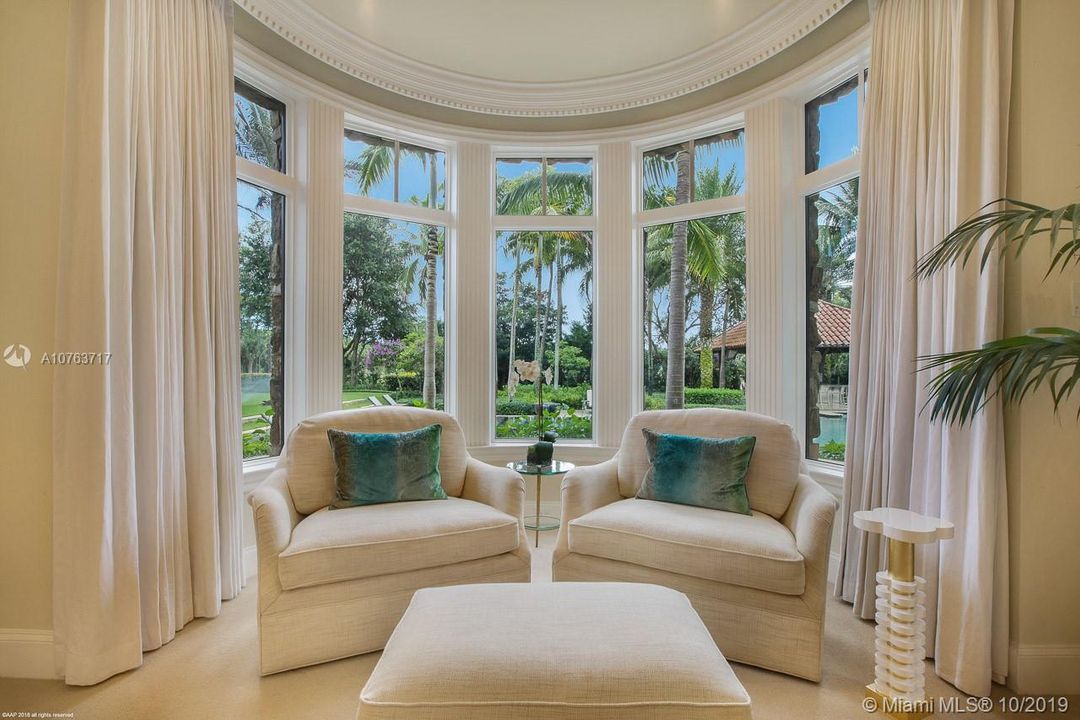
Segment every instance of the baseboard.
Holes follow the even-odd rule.
[[[251,545],[243,549],[242,562],[242,567],[245,580],[250,580],[256,576],[258,567],[257,545]]]
[[[1020,695],[1032,696],[1041,695],[1069,695],[1080,694],[1080,645],[1023,645],[1011,644],[1010,649],[1010,672],[1007,685]]]
[[[56,679],[53,647],[53,634],[51,630],[26,629],[13,628],[9,629],[0,628],[0,677],[28,679]]]

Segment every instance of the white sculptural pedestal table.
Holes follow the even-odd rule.
[[[914,574],[914,545],[929,543],[953,537],[954,527],[952,523],[897,508],[877,508],[870,511],[855,511],[853,518],[855,527],[887,537],[887,569],[877,573],[876,600],[875,679],[867,688],[867,694],[876,700],[878,709],[893,717],[903,720],[917,720],[930,714],[925,694],[925,579]]]

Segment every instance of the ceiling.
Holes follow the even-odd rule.
[[[774,56],[819,26],[851,0],[236,0],[237,4],[274,32],[323,62],[364,81],[420,101],[478,113],[543,117],[609,112],[651,104],[696,91],[730,77]]]
[[[500,81],[549,83],[589,79],[637,71],[672,61],[743,31],[768,10],[775,8],[783,0],[667,0],[484,0],[300,0],[306,6],[348,32],[406,58],[454,72]]]

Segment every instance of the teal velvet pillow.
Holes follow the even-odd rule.
[[[745,482],[745,478],[756,442],[756,436],[745,436],[730,438],[706,438],[657,433],[647,428],[642,428],[651,465],[637,494],[638,498],[702,507],[748,515],[751,511]]]
[[[420,429],[398,433],[350,433],[331,429],[327,431],[337,465],[335,497],[331,504],[331,509],[403,501],[447,499],[439,473],[441,425],[433,424]]]

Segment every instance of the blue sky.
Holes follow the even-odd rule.
[[[819,167],[824,167],[850,156],[859,145],[858,108],[858,91],[854,89],[831,103],[819,107],[819,133],[820,137],[819,152]]]
[[[425,169],[421,160],[416,153],[403,151],[399,161],[400,180],[399,185],[399,202],[409,203],[412,196],[421,199],[428,197],[430,181],[429,171]],[[393,201],[394,180],[392,170],[365,194],[368,197],[382,200]],[[440,189],[436,198],[437,206],[445,206],[445,188],[446,174],[445,153],[435,152],[437,179]],[[346,163],[357,160],[369,145],[361,140],[351,140],[346,136],[343,140],[344,159]],[[344,192],[351,194],[359,194],[359,187],[354,180],[344,177]]]

